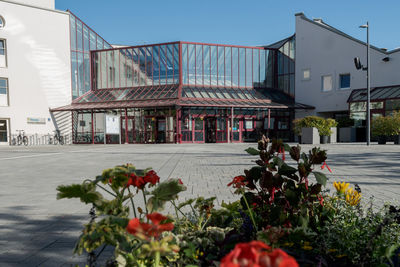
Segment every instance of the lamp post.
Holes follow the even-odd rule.
[[[367,131],[366,135],[367,139],[367,146],[371,145],[370,144],[370,98],[370,52],[369,33],[369,23],[367,20],[367,23],[358,27],[362,28],[366,28],[367,32],[367,69],[366,67],[367,73]]]

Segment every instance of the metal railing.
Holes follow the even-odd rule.
[[[26,134],[21,137],[26,136],[28,141],[26,146],[31,146],[50,145],[61,145],[59,140],[55,140],[55,134]],[[19,134],[11,134],[9,137],[9,145],[14,146],[25,146],[24,142],[18,142],[18,138]],[[72,144],[72,134],[63,134],[59,135],[62,136],[64,145],[68,145]]]

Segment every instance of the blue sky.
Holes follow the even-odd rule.
[[[338,29],[359,39],[366,40],[366,31],[357,27],[369,20],[370,24],[370,38],[373,45],[390,49],[400,47],[400,1],[342,0],[329,1],[323,0],[291,0],[281,1],[259,0],[195,0],[115,0],[111,1],[99,0],[56,0],[56,8],[60,10],[70,10],[74,13],[110,43],[131,45],[174,41],[178,40],[211,43],[247,45],[263,45],[272,43],[291,35],[295,30],[295,13],[303,11],[308,18],[321,18],[327,23]]]

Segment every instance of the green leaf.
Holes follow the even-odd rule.
[[[297,171],[297,169],[288,165],[285,163],[279,168],[278,173],[281,175],[289,176],[295,174]]]
[[[171,201],[176,199],[178,194],[181,192],[186,190],[185,186],[179,182],[179,179],[170,179],[168,180],[163,182],[157,185],[154,190],[150,193],[152,196],[149,200],[147,204],[148,209],[152,211],[155,211],[163,209],[164,205],[167,201]]]
[[[274,157],[273,159],[273,163],[279,167],[277,168],[281,168],[283,164],[285,164],[283,160],[282,159],[278,157]]]
[[[326,186],[326,183],[328,179],[325,174],[324,174],[320,172],[313,171],[312,173],[313,173],[318,183],[324,186]]]
[[[248,154],[253,155],[259,155],[260,151],[254,148],[250,147],[245,150]]]
[[[283,144],[285,151],[289,152],[291,149],[291,147],[287,144],[285,143]]]
[[[85,184],[73,184],[68,186],[62,185],[61,185],[57,187],[57,191],[59,191],[57,194],[57,199],[70,198],[80,198],[81,201],[87,204],[90,203],[94,203],[102,199],[102,197],[100,193],[96,192],[93,184],[83,183]]]

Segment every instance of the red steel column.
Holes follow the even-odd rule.
[[[125,108],[125,144],[128,144],[129,143],[128,136],[128,121],[127,108]]]
[[[94,123],[93,114],[93,110],[91,110],[91,125],[92,139],[92,144],[94,144]]]

